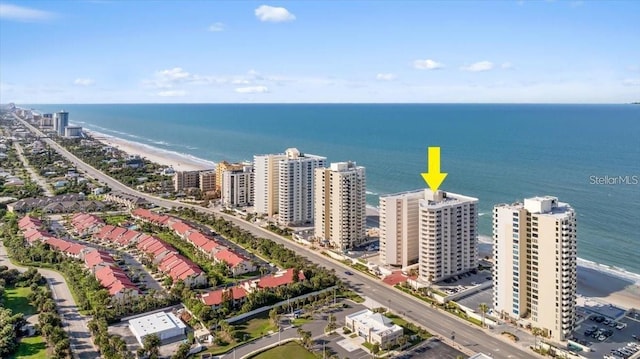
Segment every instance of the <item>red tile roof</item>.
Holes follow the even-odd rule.
[[[106,239],[111,240],[109,241],[114,241],[120,236],[124,234],[127,230],[126,228],[121,227],[117,227],[112,231],[111,231]]]
[[[275,288],[284,285],[288,284],[293,283],[293,267],[288,269],[262,278],[258,281],[257,286],[260,288]],[[301,270],[298,275],[299,280],[305,280],[305,275]]]
[[[189,225],[183,222],[175,222],[170,226],[174,231],[180,235],[183,235],[190,231],[195,231],[195,229]]]
[[[72,244],[72,243],[61,239],[55,238],[52,237],[45,240],[45,244],[46,242],[50,247],[54,247],[56,250],[60,251],[64,251],[73,245]]]
[[[206,237],[206,236],[199,232],[192,232],[194,233],[190,233],[188,237],[187,237],[190,242],[197,247],[201,247],[209,241],[210,241],[210,239]]]
[[[223,261],[227,263],[232,268],[236,266],[244,261],[248,260],[247,259],[227,249],[224,249],[214,254],[214,258],[215,258],[219,261]]]
[[[101,240],[105,240],[109,236],[110,232],[114,230],[116,227],[111,225],[107,225],[103,227],[102,228],[98,233],[94,235],[94,237]]]
[[[201,249],[207,253],[210,253],[216,249],[224,249],[224,247],[218,243],[212,240],[211,240],[207,242],[207,243],[200,247]]]
[[[75,243],[73,244],[65,250],[65,252],[74,255],[79,255],[82,250],[86,248],[87,247],[83,245],[78,243]]]
[[[216,306],[222,303],[223,292],[227,291],[231,291],[234,300],[238,300],[243,298],[247,296],[247,293],[245,289],[241,287],[233,287],[231,288],[220,289],[203,294],[201,297],[202,302],[206,305],[212,306]]]
[[[140,235],[140,232],[133,230],[129,230],[117,240],[117,243],[122,244],[122,245],[129,244],[133,238],[134,239],[136,236]]]
[[[94,268],[97,265],[103,263],[110,264],[114,264],[115,262],[109,253],[101,250],[98,250],[91,252],[85,256],[85,262],[86,266],[90,269]]]
[[[402,274],[402,271],[395,271],[391,274],[386,276],[383,280],[384,283],[389,285],[394,286],[397,284],[404,282],[408,279],[408,276]]]
[[[21,230],[23,230],[34,227],[37,228],[42,226],[42,222],[38,219],[30,216],[25,216],[18,221],[18,225]]]

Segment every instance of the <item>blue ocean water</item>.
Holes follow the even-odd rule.
[[[615,178],[629,175],[629,181],[640,180],[640,106],[622,105],[366,104],[302,104],[296,105],[242,104],[119,104],[115,105],[24,105],[40,111],[70,111],[70,121],[99,132],[214,161],[229,160],[233,161],[250,160],[254,154],[283,152],[287,147],[297,147],[303,152],[327,156],[329,161],[353,160],[367,168],[368,204],[377,205],[378,195],[425,187],[420,173],[425,171],[427,146],[441,146],[442,172],[450,173],[441,189],[480,198],[480,234],[491,236],[491,210],[495,203],[511,203],[533,195],[553,195],[573,206],[578,214],[578,253],[581,258],[640,273],[640,184],[593,184],[593,176]]]

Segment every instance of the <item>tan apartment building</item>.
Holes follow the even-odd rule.
[[[216,170],[208,170],[204,171],[199,171],[199,189],[204,193],[216,190]]]
[[[191,188],[199,188],[199,171],[176,171],[173,177],[174,191],[178,192],[184,189]]]
[[[330,242],[333,247],[345,251],[350,250],[364,242],[366,238],[366,184],[365,167],[357,166],[355,162],[339,162],[330,164],[330,168],[315,168],[314,188],[315,194],[314,234],[317,239]]]
[[[572,331],[575,325],[575,308],[577,283],[576,214],[569,204],[560,202],[556,197],[546,196],[525,199],[524,203],[502,204],[494,206],[493,219],[494,257],[493,290],[494,310],[504,316],[517,320],[524,320],[548,333],[551,338],[563,342]]]
[[[380,257],[383,264],[394,266],[399,266],[403,268],[417,263],[419,256],[419,203],[420,199],[424,198],[424,190],[411,191],[380,196],[379,202],[380,210],[379,209]]]
[[[225,171],[240,171],[248,164],[238,163],[230,163],[227,161],[222,161],[216,165],[216,170],[215,185],[217,190],[222,191],[224,177],[223,175]]]

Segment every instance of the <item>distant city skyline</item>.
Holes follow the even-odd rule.
[[[640,48],[635,44],[640,36],[640,3],[633,1],[454,1],[300,2],[126,1],[0,1],[0,103],[281,103],[408,102],[431,103],[626,103],[640,100]]]

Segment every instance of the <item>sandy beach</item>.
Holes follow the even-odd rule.
[[[101,133],[84,129],[84,131],[95,139],[105,144],[119,149],[131,155],[137,155],[159,164],[171,167],[177,171],[186,171],[212,169],[215,168],[215,163],[211,161],[202,160],[189,155],[161,149],[135,142],[126,140]]]

